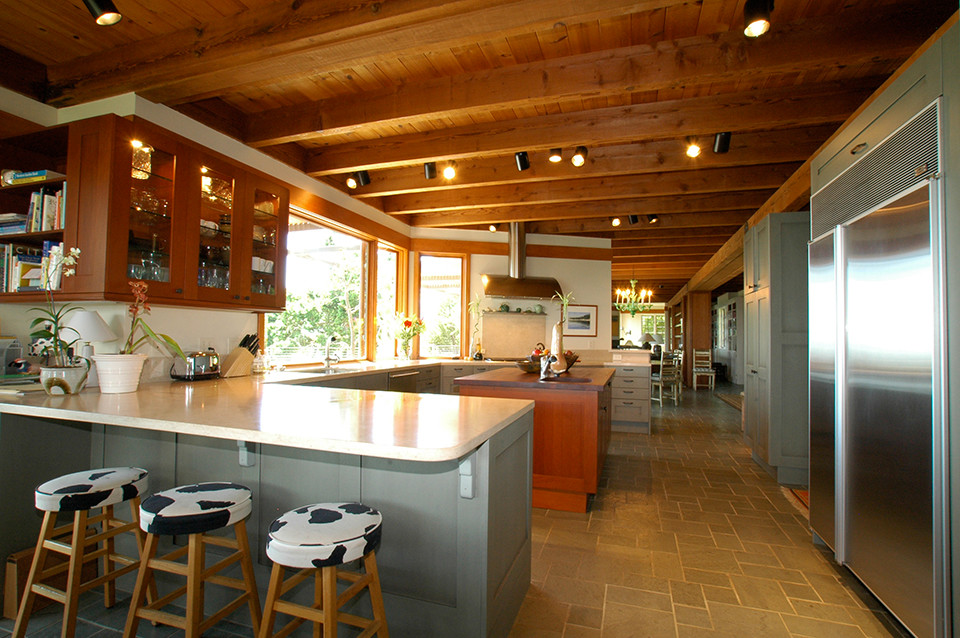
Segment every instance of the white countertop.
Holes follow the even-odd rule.
[[[327,376],[283,371],[266,375],[188,382],[163,382],[142,384],[137,392],[118,394],[101,394],[96,388],[83,390],[79,395],[51,397],[42,392],[0,396],[0,412],[81,422],[89,422],[376,457],[421,461],[445,461],[462,457],[534,407],[532,401],[354,390],[289,385]]]

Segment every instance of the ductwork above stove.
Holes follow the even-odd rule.
[[[525,277],[525,229],[522,222],[512,222],[509,225],[508,240],[509,275],[496,275],[486,274],[482,275],[485,296],[490,297],[530,299],[549,299],[558,294],[562,294],[562,290],[556,279],[552,278],[530,277]]]

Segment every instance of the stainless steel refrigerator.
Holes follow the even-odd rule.
[[[949,635],[946,628],[944,427],[943,402],[943,313],[941,235],[942,212],[940,179],[926,176],[820,235],[809,247],[809,355],[811,528],[834,551],[838,561],[849,568],[912,633],[923,638]],[[822,214],[830,199],[823,200],[818,211]]]

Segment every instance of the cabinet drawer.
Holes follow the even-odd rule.
[[[440,382],[439,378],[435,378],[431,379],[419,379],[417,387],[417,391],[421,393],[439,393]]]
[[[628,399],[638,401],[644,401],[649,400],[650,395],[648,387],[641,388],[633,387],[624,388],[614,386],[612,389],[612,397],[615,399]]]
[[[617,366],[615,378],[631,377],[649,378],[651,368],[647,366]]]
[[[650,378],[620,377],[617,373],[612,380],[612,386],[615,392],[618,389],[632,389],[648,391],[650,386]]]
[[[616,421],[627,421],[644,422],[649,421],[649,406],[646,402],[615,400],[613,401],[612,419]]]
[[[440,369],[437,365],[433,367],[422,367],[418,368],[420,374],[418,378],[421,382],[425,380],[434,380],[440,378]]]

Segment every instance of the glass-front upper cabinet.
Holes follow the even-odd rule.
[[[232,271],[231,260],[233,245],[237,183],[234,173],[229,167],[221,167],[208,160],[204,160],[200,167],[200,200],[198,225],[195,229],[198,243],[198,260],[196,272],[196,280],[201,298],[207,295],[221,296],[233,289],[237,288],[237,282],[231,282]]]
[[[150,285],[151,294],[165,296],[174,292],[175,286],[181,294],[179,279],[182,275],[176,239],[177,215],[183,215],[182,211],[174,212],[177,189],[177,143],[147,127],[136,126],[126,145],[129,161],[124,171],[129,183],[128,227],[126,235],[126,278],[146,280]],[[122,285],[121,290],[128,293],[127,285]]]
[[[248,244],[251,248],[250,258],[248,262],[250,275],[249,286],[249,294],[255,305],[276,305],[276,300],[285,298],[283,282],[283,260],[279,257],[285,253],[285,247],[281,245],[286,232],[289,193],[287,189],[269,180],[251,175],[249,204],[252,222]]]

